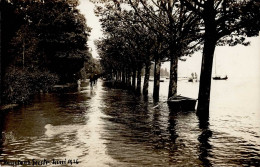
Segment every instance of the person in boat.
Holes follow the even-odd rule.
[[[192,79],[194,79],[194,73],[191,73]]]
[[[193,82],[194,78],[194,73],[191,73],[191,76],[188,80],[188,82]]]
[[[194,77],[196,83],[197,81],[197,73],[195,71],[195,76]]]

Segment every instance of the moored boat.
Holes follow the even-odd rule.
[[[174,110],[181,111],[193,111],[195,110],[196,102],[197,100],[192,98],[181,96],[175,96],[177,97],[173,97],[169,98],[167,102],[170,108]]]
[[[213,80],[227,80],[228,79],[227,75],[224,77],[220,77],[222,76],[218,75],[217,74],[216,68],[217,70],[216,61],[216,55],[215,58],[215,76],[211,78],[213,78]]]

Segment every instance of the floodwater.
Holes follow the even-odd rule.
[[[94,167],[117,166],[127,167],[144,166],[260,166],[260,107],[259,103],[260,95],[259,82],[254,80],[250,81],[243,79],[230,79],[226,81],[212,81],[212,86],[210,116],[207,124],[196,116],[195,111],[185,112],[174,112],[170,110],[166,102],[168,81],[161,82],[160,102],[154,103],[151,97],[152,83],[150,81],[150,93],[147,99],[135,95],[129,91],[105,87],[100,79],[93,89],[88,88],[77,92],[58,94],[43,94],[36,96],[32,104],[11,111],[4,114],[1,119],[2,133],[2,139],[0,143],[0,159],[2,163],[15,163],[19,160],[29,164],[24,166],[46,166],[63,166]],[[183,80],[179,81],[178,94],[197,98],[199,83],[192,83]]]

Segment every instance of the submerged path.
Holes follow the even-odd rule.
[[[201,122],[194,112],[172,112],[166,103],[154,103],[150,94],[147,99],[125,90],[104,87],[102,79],[91,89],[88,85],[84,90],[61,94],[50,93],[36,96],[32,104],[11,111],[5,114],[1,121],[3,138],[0,142],[0,160],[47,160],[51,162],[54,160],[57,164],[50,164],[46,166],[73,166],[77,167],[110,166],[128,167],[153,166],[260,166],[260,125],[258,121],[259,111],[251,107],[248,111],[239,104],[239,109],[235,110],[227,104],[222,100],[218,110],[211,113],[209,125],[201,126]],[[197,85],[183,82],[183,90]],[[218,85],[218,87],[232,91],[227,85]],[[161,83],[162,90],[167,89],[168,83]],[[161,94],[161,99],[167,98],[167,92],[165,96]],[[68,164],[68,160],[72,160],[73,164]]]
[[[106,146],[107,141],[101,137],[110,132],[106,131],[104,127],[106,126],[104,120],[107,116],[102,112],[102,110],[105,106],[104,99],[102,98],[103,96],[104,91],[102,89],[102,82],[98,81],[94,87],[89,90],[92,96],[88,103],[89,103],[88,114],[84,115],[88,118],[85,125],[78,131],[79,138],[85,143],[88,149],[88,153],[87,158],[83,159],[83,163],[87,166],[91,166],[104,167],[116,162],[106,153],[107,151],[107,144]]]

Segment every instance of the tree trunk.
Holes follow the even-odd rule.
[[[157,100],[159,99],[159,95],[160,83],[160,74],[161,62],[160,58],[156,58],[158,59],[155,59],[154,79],[154,83],[153,96],[154,99]]]
[[[198,98],[198,102],[197,113],[200,114],[205,114],[207,115],[209,111],[210,99],[211,80],[212,76],[212,67],[214,54],[216,43],[214,40],[205,40],[204,48],[203,51],[202,62],[200,79],[199,94]]]
[[[137,93],[140,94],[141,92],[141,74],[142,68],[140,67],[138,67],[137,78]]]
[[[128,72],[126,68],[125,73],[125,85],[128,86]]]
[[[170,80],[169,85],[168,98],[175,96],[177,96],[177,88],[178,72],[178,57],[176,56],[172,56],[170,62]]]
[[[25,45],[24,36],[22,40],[23,41],[22,48],[22,60],[23,68],[24,70],[25,60]]]
[[[120,81],[121,73],[120,71],[117,71],[117,81]]]
[[[143,95],[147,96],[148,94],[149,81],[150,75],[151,63],[149,62],[150,63],[146,63],[145,68],[145,75],[143,87]]]
[[[114,73],[115,77],[115,81],[118,81],[118,71],[115,71],[115,75]]]
[[[0,106],[2,102],[2,64],[1,60],[2,54],[2,42],[1,41],[3,40],[0,39]],[[2,34],[2,11],[0,11],[0,23],[1,21],[0,26],[0,34]],[[1,134],[0,136],[1,138]]]
[[[131,73],[129,69],[125,72],[127,72],[127,87],[130,87],[131,85],[131,77],[130,73]]]
[[[133,90],[135,90],[136,84],[136,69],[134,67],[132,75],[132,86]]]
[[[111,78],[112,82],[114,80],[114,76],[113,71],[112,69],[110,74]],[[91,73],[93,73],[92,70]]]
[[[200,115],[209,115],[210,99],[211,80],[212,74],[212,66],[214,54],[215,49],[217,40],[217,29],[215,20],[216,14],[214,11],[214,1],[206,1],[203,13],[203,17],[205,24],[205,39],[202,58],[202,62],[200,80],[199,92],[198,101],[197,114]]]
[[[126,76],[125,78],[125,69],[123,67],[122,72],[122,83],[125,84],[126,83],[125,80]]]

